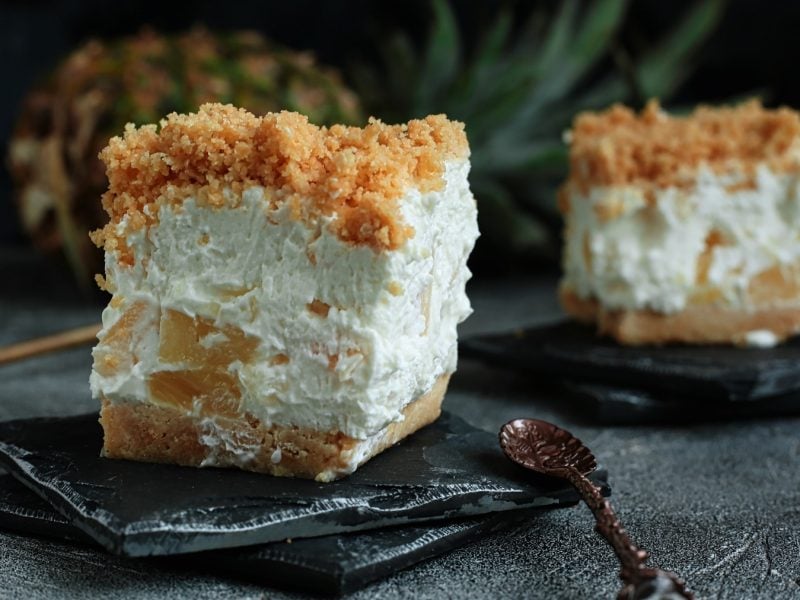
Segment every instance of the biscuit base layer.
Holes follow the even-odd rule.
[[[800,332],[800,297],[796,307],[766,307],[749,311],[712,305],[690,305],[675,314],[664,314],[646,310],[606,310],[594,299],[581,299],[571,289],[562,287],[560,294],[561,304],[566,313],[581,321],[597,324],[599,333],[609,335],[624,345],[660,345],[669,343],[745,345],[747,333],[757,330],[767,330],[773,333],[779,342]]]
[[[104,431],[103,456],[112,458],[195,466],[232,467],[279,476],[311,478],[321,481],[331,481],[354,471],[359,465],[438,418],[451,374],[445,374],[438,379],[430,390],[407,405],[403,411],[404,419],[391,424],[367,440],[356,439],[339,432],[325,432],[288,426],[266,425],[249,415],[236,419],[218,416],[213,418],[214,430],[209,432],[210,415],[198,417],[173,408],[137,401],[112,402],[104,398],[101,402],[100,422]],[[213,432],[216,441],[206,443]]]

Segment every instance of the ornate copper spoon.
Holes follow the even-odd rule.
[[[506,455],[515,462],[538,473],[567,480],[575,488],[592,511],[596,520],[596,529],[612,547],[621,564],[620,578],[625,585],[618,595],[618,600],[691,600],[695,597],[687,590],[683,581],[674,574],[644,565],[649,553],[634,544],[616,516],[608,500],[603,497],[600,489],[586,477],[596,469],[596,461],[590,450],[578,439],[570,433],[548,422],[532,419],[515,419],[503,426],[499,433],[500,444]]]

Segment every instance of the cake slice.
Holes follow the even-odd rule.
[[[710,343],[770,346],[800,331],[800,118],[790,109],[768,110],[755,101],[733,108],[699,108],[687,117],[670,117],[653,101],[639,115],[620,105],[598,114],[580,114],[567,137],[571,146],[571,171],[559,197],[566,224],[561,297],[565,310],[577,318],[597,324],[599,330],[625,344]]]
[[[470,273],[465,263],[477,237],[476,206],[468,186],[469,150],[462,125],[438,115],[392,127],[373,120],[364,128],[314,126],[299,114],[284,112],[258,117],[230,106],[208,104],[190,116],[172,114],[158,126],[129,127],[101,153],[111,186],[102,199],[111,222],[93,238],[106,249],[106,274],[99,283],[114,295],[105,311],[91,375],[92,394],[100,401],[105,457],[201,466],[220,466],[328,481],[350,473],[370,458],[436,418],[457,358],[457,324],[472,312],[464,288]]]

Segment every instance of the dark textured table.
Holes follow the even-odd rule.
[[[557,422],[580,436],[610,471],[614,505],[634,538],[653,553],[655,563],[684,575],[700,598],[800,598],[800,418],[768,419],[751,422],[707,423],[686,426],[601,428],[581,418],[542,382],[462,361],[446,398],[446,408],[479,427],[494,431],[512,417],[533,416]],[[499,534],[418,565],[354,594],[353,598],[612,598],[618,588],[614,556],[594,532],[589,510],[579,507],[545,513],[514,534]],[[198,572],[161,568],[157,562],[118,558],[90,548],[0,532],[0,597],[53,598],[115,597],[120,598],[291,598],[299,596]],[[0,251],[0,345],[96,321],[100,311],[80,296],[65,279],[19,251]],[[0,419],[83,413],[96,408],[88,394],[89,348],[76,349],[0,367]],[[555,279],[475,281],[469,287],[476,313],[461,328],[462,335],[503,330],[553,319],[559,314],[554,294]]]

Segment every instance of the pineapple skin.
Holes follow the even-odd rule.
[[[137,35],[106,42],[91,40],[73,52],[49,76],[24,99],[21,113],[9,146],[8,158],[21,225],[38,248],[50,254],[63,254],[80,285],[90,287],[93,274],[102,270],[102,254],[90,241],[87,233],[103,226],[108,221],[99,199],[107,187],[105,170],[97,155],[112,136],[121,133],[126,123],[140,124],[157,122],[171,112],[192,112],[205,102],[231,103],[259,114],[286,109],[301,112],[317,124],[356,123],[364,121],[358,97],[344,85],[336,71],[316,65],[313,54],[288,50],[268,41],[258,33],[245,31],[217,34],[198,27],[184,34],[165,36],[146,29]]]

